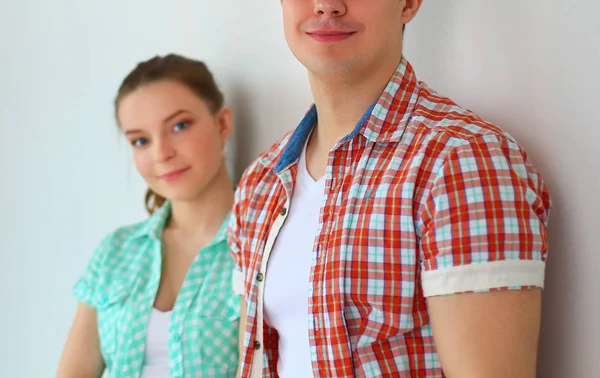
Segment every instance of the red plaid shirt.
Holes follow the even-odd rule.
[[[352,133],[338,143],[330,152],[326,172],[326,201],[321,210],[309,283],[309,312],[306,317],[314,377],[444,377],[431,331],[425,297],[466,292],[543,287],[547,245],[546,228],[551,205],[547,188],[513,137],[436,93],[417,80],[409,63],[403,59],[378,101],[369,108]],[[276,237],[286,218],[297,170],[297,162],[304,144],[317,119],[314,105],[299,126],[257,159],[246,171],[239,185],[229,230],[230,243],[236,263],[234,285],[238,293],[246,296],[247,318],[242,365],[242,377],[277,377],[278,335],[263,319],[263,303],[266,266]]]

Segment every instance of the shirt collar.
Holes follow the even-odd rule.
[[[229,212],[223,221],[219,230],[214,238],[209,243],[207,246],[210,246],[215,245],[224,241],[227,241],[227,230],[231,214]]]
[[[158,240],[162,240],[162,232],[171,213],[171,206],[170,201],[165,201],[165,203],[152,214],[149,219],[142,223],[136,232],[135,232],[130,235],[134,238],[144,237],[146,236]]]
[[[399,141],[408,122],[418,98],[418,83],[413,68],[403,56],[397,68],[380,97],[366,110],[353,131],[339,142],[342,143],[353,138],[360,133],[367,139],[376,143],[387,143]],[[275,150],[262,159],[262,163],[269,166],[276,162],[275,172],[279,173],[298,160],[305,142],[317,121],[317,110],[315,105],[313,104],[294,132],[287,136],[282,142],[285,148]]]

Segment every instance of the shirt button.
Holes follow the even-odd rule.
[[[254,349],[256,350],[260,349],[260,342],[256,341],[254,343]]]
[[[99,301],[99,305],[103,306],[103,305],[107,304],[108,300],[107,296],[103,296],[101,297],[100,297]]]
[[[288,208],[284,207],[280,210],[280,215],[283,216],[285,216],[287,213],[287,209]]]
[[[181,336],[178,334],[176,334],[172,336],[173,341],[177,343],[181,341]]]
[[[257,281],[262,282],[264,278],[264,277],[263,273],[258,273],[257,278],[256,276]]]

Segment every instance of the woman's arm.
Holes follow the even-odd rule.
[[[238,345],[239,351],[238,366],[238,370],[235,377],[240,377],[241,372],[242,360],[244,352],[244,336],[246,327],[246,323],[247,311],[245,297],[241,295],[240,306],[240,313],[239,334],[239,338]]]
[[[536,362],[541,312],[541,289],[531,289],[529,290],[501,291],[479,293],[459,294],[427,298],[433,334],[443,369],[448,378],[536,378]]]
[[[95,309],[84,304],[79,304],[74,321],[65,345],[58,369],[57,378],[96,378],[101,377],[105,367],[103,359],[100,350],[96,311]]]

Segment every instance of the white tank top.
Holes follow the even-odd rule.
[[[153,307],[150,317],[147,334],[144,362],[141,378],[169,378],[169,341],[168,332],[170,321],[172,311],[162,312]]]
[[[310,272],[313,256],[313,246],[317,231],[320,212],[325,196],[325,177],[315,181],[307,171],[304,149],[300,157],[294,192],[292,196],[288,216],[280,231],[269,258],[265,279],[264,309],[266,322],[279,332],[279,356],[277,369],[280,378],[306,378],[313,377],[309,339],[309,307],[308,309]]]

